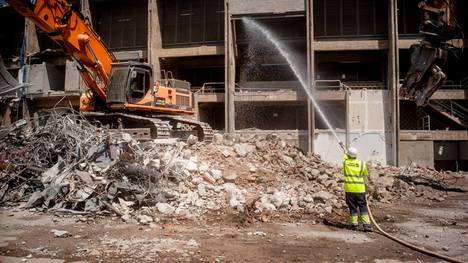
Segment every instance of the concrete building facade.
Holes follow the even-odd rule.
[[[445,69],[449,77],[443,88],[432,97],[431,106],[419,108],[412,102],[399,97],[398,88],[409,67],[409,46],[422,38],[418,33],[419,21],[418,0],[269,0],[259,1],[237,0],[147,0],[131,1],[83,0],[75,1],[119,60],[137,60],[152,63],[156,79],[176,78],[190,82],[196,104],[197,117],[217,130],[230,133],[265,135],[274,132],[306,151],[320,154],[324,160],[339,163],[342,155],[337,140],[320,116],[285,59],[268,40],[245,23],[246,18],[253,20],[272,33],[290,53],[309,89],[328,118],[340,141],[359,148],[362,158],[390,164],[406,165],[412,162],[425,166],[441,169],[468,170],[468,111],[468,54],[450,57]],[[30,58],[25,81],[38,86],[30,89],[30,107],[44,107],[67,95],[60,103],[77,103],[80,81],[66,57],[49,53],[57,49],[33,29],[29,23],[15,17],[6,7],[0,11],[18,20],[25,33],[18,37],[18,43],[25,42],[23,53]],[[454,1],[453,9],[462,28],[468,33],[468,5],[463,1]],[[1,50],[14,50],[14,45]],[[468,46],[466,38],[460,45]],[[46,59],[39,56],[47,52]]]

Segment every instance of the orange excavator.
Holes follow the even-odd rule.
[[[7,3],[23,16],[29,19],[55,42],[61,46],[63,50],[73,58],[76,63],[81,76],[89,90],[83,93],[80,99],[80,110],[89,119],[96,120],[105,125],[127,131],[140,139],[175,137],[185,137],[189,134],[194,134],[202,141],[211,141],[213,133],[209,125],[190,118],[194,114],[192,104],[192,94],[189,87],[180,88],[153,81],[153,70],[150,64],[138,62],[117,62],[113,54],[92,28],[87,18],[83,16],[75,6],[64,0],[6,0]]]

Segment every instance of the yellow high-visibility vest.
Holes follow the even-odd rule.
[[[354,158],[355,159],[349,158],[346,154],[343,158],[343,164],[344,186],[345,192],[352,193],[365,193],[366,189],[365,185],[364,178],[368,176],[368,171],[365,162],[359,160]]]

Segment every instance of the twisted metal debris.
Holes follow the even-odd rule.
[[[102,208],[100,203],[110,201],[118,195],[121,188],[132,190],[132,195],[142,193],[146,197],[151,185],[147,182],[156,183],[157,172],[139,165],[145,155],[129,135],[111,131],[105,127],[96,127],[77,113],[63,114],[54,112],[45,116],[41,120],[42,125],[31,128],[23,121],[2,129],[3,138],[0,144],[0,203],[30,200],[26,206],[32,207],[43,205],[47,207],[55,206],[56,208],[65,207],[81,210],[88,208],[98,210]],[[120,154],[125,151],[125,158],[120,159]],[[94,204],[87,201],[92,199]]]

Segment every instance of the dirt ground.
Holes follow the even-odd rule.
[[[209,221],[185,221],[170,219],[163,219],[156,224],[149,226],[126,224],[119,219],[111,217],[93,218],[82,216],[57,216],[21,210],[13,208],[3,208],[0,213],[0,262],[393,262],[442,262],[411,250],[396,243],[376,233],[355,232],[324,225],[319,219],[305,218],[290,220],[276,219],[266,223],[257,222],[245,227],[239,227],[235,220],[228,220],[229,216],[215,217]],[[387,204],[379,205],[373,209],[378,220],[385,229],[397,236],[447,255],[468,261],[468,195],[464,193],[450,193],[444,202],[428,202],[420,203],[410,200],[401,200],[399,204]],[[60,238],[54,236],[53,229],[69,231],[70,237]]]

